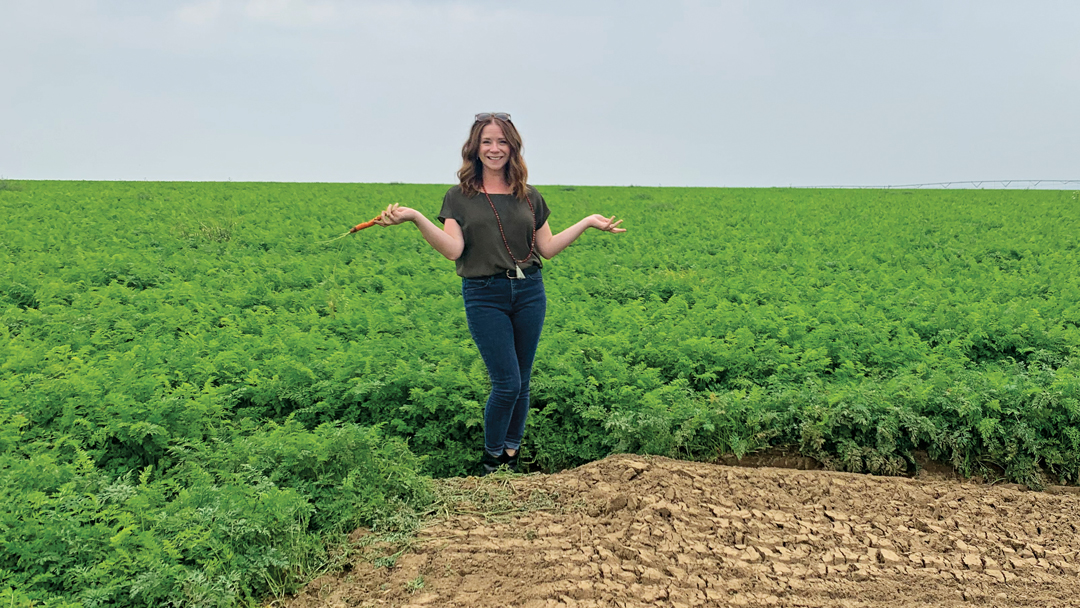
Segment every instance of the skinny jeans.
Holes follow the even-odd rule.
[[[511,279],[502,275],[463,279],[462,291],[469,330],[487,368],[492,390],[486,403],[484,415],[485,450],[494,457],[501,456],[505,449],[520,449],[529,408],[531,371],[546,312],[546,298],[541,270],[537,270],[523,279]]]

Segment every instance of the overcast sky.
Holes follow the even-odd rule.
[[[704,186],[877,185],[963,180],[1080,179],[1080,1],[955,1],[555,1],[137,0],[0,0],[0,177],[24,179],[303,181],[453,183],[461,147],[476,111],[508,111],[523,135],[532,184]]]

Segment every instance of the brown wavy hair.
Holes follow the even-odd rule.
[[[527,183],[528,169],[521,155],[522,141],[519,133],[510,121],[493,117],[486,121],[476,121],[471,128],[469,137],[462,148],[463,164],[457,173],[464,195],[471,197],[479,193],[483,186],[483,166],[479,156],[480,141],[483,128],[492,123],[496,124],[501,128],[510,148],[509,160],[504,167],[504,177],[512,192],[516,198],[524,200],[527,195]]]

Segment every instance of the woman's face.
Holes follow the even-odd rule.
[[[481,162],[487,170],[494,172],[502,172],[510,157],[510,146],[500,126],[493,122],[482,128],[480,139],[479,156]]]

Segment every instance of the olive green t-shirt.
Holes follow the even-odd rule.
[[[529,256],[533,236],[531,223],[535,222],[535,227],[538,231],[548,219],[550,212],[545,201],[538,191],[531,186],[527,187],[529,201],[515,198],[512,194],[490,194],[491,205],[482,192],[472,197],[465,197],[460,185],[452,187],[446,194],[438,218],[443,224],[450,217],[460,225],[464,239],[464,250],[456,262],[457,275],[467,278],[488,276],[514,269],[515,263],[507,249],[507,244],[515,259],[529,258],[518,264],[523,270],[531,266],[543,267],[540,257],[536,250]],[[506,245],[503,240],[492,204],[501,222]],[[530,200],[533,210],[530,214]]]

